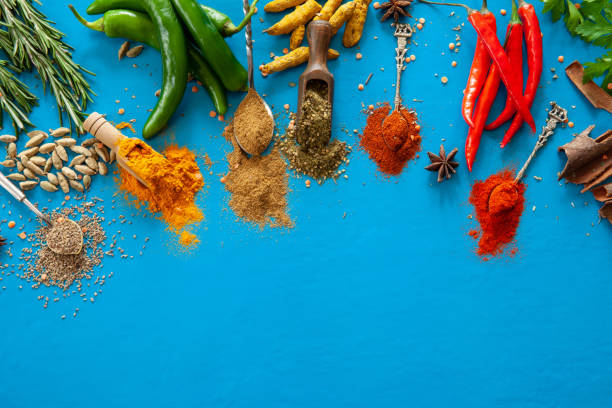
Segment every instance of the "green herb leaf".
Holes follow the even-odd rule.
[[[587,82],[601,76],[605,76],[601,85],[601,87],[612,96],[612,90],[608,89],[608,85],[612,82],[612,50],[606,54],[601,57],[597,58],[594,62],[588,62],[584,64],[585,68],[583,80],[583,84]]]
[[[565,13],[565,6],[566,8],[565,0],[543,0],[544,4],[543,13],[550,12],[552,17],[553,21],[558,21]]]
[[[604,9],[603,9],[597,14],[590,14],[588,19],[584,20],[576,29],[576,33],[580,35],[585,41],[590,42],[596,45],[608,48],[612,48],[612,21],[610,21],[603,15]]]
[[[564,18],[566,26],[572,35],[576,35],[576,27],[583,22],[583,17],[580,12],[570,0],[566,0],[567,2],[567,13]]]

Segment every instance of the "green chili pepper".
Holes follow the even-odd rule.
[[[227,37],[241,31],[250,20],[256,10],[256,5],[259,0],[255,0],[251,5],[249,11],[245,16],[238,26],[234,25],[229,16],[210,7],[203,5],[200,6],[208,16],[222,36]],[[95,0],[87,9],[87,14],[101,14],[114,9],[127,9],[135,11],[145,11],[138,0]]]
[[[79,15],[73,6],[69,6],[76,18],[84,25],[93,30],[103,32],[110,38],[122,38],[143,43],[158,50],[160,49],[160,44],[154,32],[154,26],[147,14],[129,10],[115,10],[107,11],[101,19],[89,22]],[[227,112],[227,101],[226,92],[221,82],[195,48],[189,44],[187,48],[188,66],[190,71],[201,83],[211,98],[217,112],[222,115]]]

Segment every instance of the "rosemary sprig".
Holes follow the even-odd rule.
[[[28,118],[28,114],[31,113],[33,106],[37,105],[37,97],[31,93],[26,85],[22,82],[9,70],[7,61],[1,60],[0,65],[0,129],[2,126],[2,112],[7,112],[11,118],[17,134],[27,126],[34,126]],[[17,68],[11,67],[15,70]]]
[[[55,97],[58,108],[60,124],[63,120],[63,111],[67,114],[70,122],[82,131],[83,114],[93,93],[84,77],[84,73],[93,74],[73,61],[71,53],[72,48],[63,41],[64,34],[55,28],[52,22],[32,5],[32,0],[0,0],[0,25],[4,26],[4,30],[0,30],[0,46],[11,59],[12,64],[21,70],[37,69],[46,91],[47,86]]]

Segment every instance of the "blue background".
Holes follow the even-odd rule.
[[[140,239],[120,242],[130,254],[137,255],[144,236],[151,236],[144,255],[129,261],[108,257],[96,275],[115,273],[93,305],[72,298],[43,307],[37,295],[53,296],[53,288],[34,290],[14,276],[2,277],[0,295],[0,407],[386,407],[612,407],[612,297],[611,224],[598,222],[597,203],[576,186],[555,181],[566,160],[555,148],[571,140],[571,133],[596,123],[595,136],[612,126],[610,114],[594,110],[569,82],[562,70],[572,59],[592,60],[604,51],[570,37],[562,23],[552,24],[549,15],[541,16],[545,44],[543,81],[532,111],[540,129],[551,99],[567,108],[576,128],[559,130],[535,160],[527,175],[526,207],[517,236],[518,255],[484,262],[474,254],[475,242],[466,234],[473,225],[468,197],[471,184],[506,166],[520,166],[536,142],[525,126],[504,152],[497,147],[504,129],[484,135],[473,173],[468,175],[462,153],[466,129],[460,115],[460,102],[476,38],[470,27],[462,29],[460,53],[448,52],[456,33],[451,28],[466,21],[464,11],[416,4],[411,13],[427,21],[409,52],[417,56],[404,72],[403,101],[418,112],[422,127],[424,153],[397,178],[385,179],[362,151],[354,150],[347,171],[349,178],[306,189],[303,178],[290,177],[289,204],[297,226],[292,231],[260,230],[235,219],[227,205],[228,196],[218,178],[226,169],[224,155],[230,148],[221,135],[223,124],[207,116],[212,107],[204,92],[187,92],[178,114],[154,145],[160,148],[173,139],[214,159],[213,176],[206,173],[207,191],[200,198],[207,216],[200,231],[202,245],[192,255],[176,255],[164,226],[139,213],[121,228],[126,238],[136,233]],[[74,20],[66,5],[46,0],[41,8],[76,47],[74,58],[98,74],[90,82],[98,95],[91,108],[116,121],[136,118],[140,130],[160,84],[159,54],[147,48],[139,58],[116,61],[120,40],[89,31]],[[392,29],[371,10],[360,49],[344,49],[338,36],[331,45],[342,52],[340,59],[329,64],[336,77],[336,136],[354,144],[358,138],[338,130],[364,127],[361,105],[392,100],[395,73]],[[256,85],[278,112],[286,102],[294,109],[297,91],[288,84],[297,81],[301,68],[263,78],[256,72]],[[438,185],[434,174],[422,170],[428,162],[424,151],[437,151],[443,138],[447,148],[460,147],[458,177]],[[268,60],[270,51],[280,54],[289,38],[264,36],[260,31],[280,18],[260,11],[254,20],[256,66]],[[91,192],[107,200],[107,218],[135,213],[120,200],[112,211],[109,201],[116,190],[112,178],[95,178]],[[42,129],[58,126],[53,100],[46,96],[31,118]],[[13,219],[30,232],[29,214],[4,195],[0,219]],[[209,2],[240,21],[241,0]],[[511,9],[508,1],[490,1],[502,36],[509,16],[499,15],[500,8]],[[243,34],[230,38],[230,46],[245,63]],[[8,230],[2,224],[2,234],[16,241],[12,252],[19,253],[18,229]],[[28,195],[46,205],[48,195],[38,191]],[[374,77],[362,93],[356,89],[372,71]],[[89,0],[74,0],[77,9],[84,12]],[[236,106],[242,95],[233,94],[230,101]],[[450,79],[444,87],[435,73]],[[120,106],[127,110],[123,118],[115,113]],[[550,68],[556,68],[560,78],[553,80]],[[1,262],[17,262],[3,254]],[[71,317],[75,307],[81,308],[77,318]]]

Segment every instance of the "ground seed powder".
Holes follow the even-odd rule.
[[[226,189],[231,194],[229,205],[237,216],[262,228],[266,226],[293,228],[293,222],[288,212],[287,194],[288,190],[288,175],[285,163],[276,147],[264,156],[253,156],[249,158],[238,146],[233,136],[233,124],[230,123],[225,129],[224,137],[232,143],[233,150],[226,155],[229,171],[222,179]]]
[[[266,109],[263,100],[254,89],[249,89],[248,93],[237,109],[234,118],[236,136],[240,141],[242,147],[250,154],[257,154],[265,150],[270,142],[270,138],[274,129],[274,121]]]

